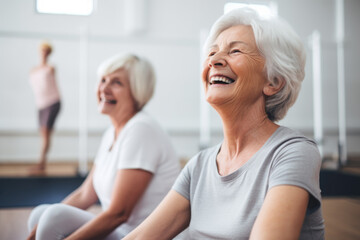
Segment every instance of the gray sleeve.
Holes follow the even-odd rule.
[[[188,200],[190,200],[190,191],[191,177],[191,173],[190,175],[191,170],[190,170],[193,165],[194,161],[194,159],[191,159],[185,166],[177,178],[172,188],[174,190],[178,193],[184,197]]]
[[[300,187],[308,191],[310,195],[309,208],[316,208],[320,206],[321,198],[319,183],[319,177],[321,165],[321,157],[317,148],[313,142],[301,140],[303,141],[296,141],[288,144],[280,149],[277,154],[275,154],[270,174],[269,185],[269,189],[275,186],[282,185],[292,185]]]

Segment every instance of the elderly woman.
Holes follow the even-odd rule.
[[[298,36],[285,22],[279,19],[262,20],[250,9],[240,9],[231,12],[221,17],[213,26],[205,46],[206,58],[203,68],[202,78],[206,99],[219,114],[223,124],[224,139],[222,143],[199,153],[191,159],[175,182],[172,189],[155,211],[137,228],[124,239],[170,239],[188,227],[187,233],[183,233],[185,239],[324,239],[324,231],[319,184],[319,174],[321,159],[315,143],[297,132],[285,127],[277,125],[275,122],[283,118],[289,108],[296,100],[304,73],[305,55],[303,46]]]
[[[155,76],[151,65],[146,60],[133,55],[115,56],[101,65],[98,72],[101,79],[97,90],[98,108],[101,113],[109,116],[112,126],[105,132],[92,169],[83,184],[66,198],[61,204],[50,205],[41,205],[33,210],[28,222],[29,230],[33,229],[28,239],[43,239],[47,240],[56,239],[121,239],[145,219],[159,203],[170,189],[180,171],[179,163],[168,137],[156,122],[142,110],[144,106],[152,97],[155,84]],[[85,210],[97,202],[99,199],[103,211],[97,215],[93,215]]]

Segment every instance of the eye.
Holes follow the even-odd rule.
[[[240,53],[242,52],[238,49],[233,49],[229,52],[232,54],[233,53]]]
[[[210,57],[215,55],[217,53],[214,51],[211,52],[207,55]]]
[[[102,78],[101,81],[101,83],[104,83],[105,82],[105,78]]]
[[[115,76],[113,77],[109,80],[109,82],[110,84],[114,86],[114,85],[118,85],[119,86],[123,85],[121,79],[119,77]]]
[[[124,84],[119,80],[115,80],[113,83],[116,85],[122,86]]]

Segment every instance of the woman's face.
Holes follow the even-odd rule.
[[[127,114],[134,114],[136,111],[135,105],[135,101],[131,92],[129,79],[127,71],[121,68],[107,75],[103,76],[98,86],[97,93],[98,105],[98,109],[100,113],[108,115],[115,118],[122,115]]]
[[[208,54],[203,66],[202,80],[204,85],[206,99],[210,104],[219,105],[228,103],[238,105],[243,105],[247,107],[254,103],[259,101],[263,96],[262,92],[266,82],[265,74],[263,70],[265,61],[258,51],[251,26],[237,25],[224,30],[217,38],[213,45],[209,48]]]
[[[46,59],[50,54],[50,50],[48,48],[44,47],[43,47],[41,48],[40,49],[40,55],[42,59]]]

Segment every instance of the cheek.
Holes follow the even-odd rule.
[[[97,102],[99,103],[100,101],[100,85],[98,85],[96,89],[95,88]]]
[[[208,74],[209,70],[208,63],[206,60],[203,64],[202,74],[201,76],[203,84],[205,84],[206,86],[207,82]]]
[[[118,89],[118,90],[113,92],[114,96],[120,101],[125,101],[131,104],[133,104],[135,103],[135,99],[133,95],[130,90],[131,89],[125,89],[121,88],[123,89]]]
[[[254,94],[258,91],[256,90],[262,91],[263,86],[265,82],[265,80],[264,76],[262,72],[262,64],[258,62],[253,59],[246,59],[240,63],[237,64],[237,69],[240,69],[237,73],[239,77],[239,84],[237,89],[236,87],[236,92],[240,94],[241,90],[245,90],[242,94],[242,95],[246,94],[246,95],[250,94],[250,95]]]

